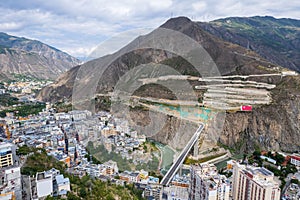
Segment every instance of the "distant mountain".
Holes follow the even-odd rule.
[[[267,16],[263,17],[255,16],[257,17],[231,17],[217,20],[206,23],[200,22],[198,23],[201,28],[216,36],[229,42],[237,44],[254,51],[264,58],[275,64],[300,72],[300,20],[290,19],[282,18],[284,19],[276,19],[276,18]]]
[[[48,79],[55,79],[61,74],[74,66],[78,65],[80,62],[79,60],[55,48],[36,40],[32,40],[21,37],[12,36],[5,33],[0,32],[0,72],[9,76],[12,74],[20,74],[32,76],[39,78]]]
[[[300,75],[295,76],[257,76],[250,80],[276,85],[276,89],[269,89],[272,100],[271,105],[259,105],[251,112],[247,112],[227,113],[225,123],[220,138],[220,142],[241,151],[250,151],[258,147],[266,149],[290,151],[299,151],[300,133],[299,135],[300,125],[298,122],[300,115],[300,92],[298,88],[300,87]],[[132,69],[143,64],[151,63],[157,63],[167,65],[171,67],[181,74],[186,75],[201,76],[189,63],[185,61],[179,56],[161,49],[139,49],[123,54],[132,44],[140,44],[147,39],[152,41],[153,35],[158,30],[154,30],[153,32],[147,35],[139,37],[119,51],[114,54],[108,55],[88,62],[80,66],[75,67],[65,73],[54,83],[43,89],[38,95],[41,100],[54,102],[72,98],[73,87],[76,83],[83,88],[79,92],[92,89],[86,84],[97,75],[97,70],[101,70],[102,64],[107,62],[116,55],[121,55],[111,63],[100,79],[96,89],[96,94],[107,94],[113,91],[120,78]],[[185,17],[178,17],[169,20],[161,26],[163,28],[178,31],[188,36],[201,44],[213,59],[222,75],[251,75],[281,73],[285,69],[261,57],[255,52],[251,50],[224,40],[221,31],[219,36],[213,35],[201,26],[213,27],[209,24],[202,24],[192,21]],[[165,127],[153,138],[163,143],[167,143],[176,148],[181,148],[188,137],[186,129],[181,132],[176,132],[178,124],[182,123],[188,127],[192,126],[185,121],[169,115]],[[174,95],[171,91],[152,84],[141,87],[133,95],[166,99],[173,99]],[[147,125],[149,119],[147,111],[137,108],[133,110],[131,118],[137,120],[137,124]],[[102,95],[103,98],[98,96],[94,99],[86,99],[89,101],[95,101],[98,109],[106,108],[110,106],[109,99],[104,99],[108,96]],[[184,96],[192,96],[188,91],[178,89],[180,94]],[[203,99],[203,93],[195,90],[198,95],[199,99]],[[257,35],[257,41],[264,41],[258,37],[265,37],[263,33],[262,35]],[[85,73],[79,77],[77,76],[80,69]],[[266,47],[271,48],[272,45],[269,40]],[[298,57],[292,49],[293,57]],[[297,46],[297,44],[292,43],[291,48]],[[204,69],[207,64],[202,63]],[[227,30],[223,33],[227,35]],[[182,45],[182,50],[186,47]],[[293,62],[296,60],[291,60],[288,62]],[[192,81],[191,85],[196,85]],[[201,74],[206,72],[202,70]],[[293,41],[297,41],[296,37]],[[170,44],[172,47],[172,40]]]

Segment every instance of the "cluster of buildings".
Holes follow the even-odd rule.
[[[1,159],[0,162],[1,167],[0,184],[0,199],[22,199],[22,197],[28,197],[31,199],[40,199],[49,196],[63,196],[67,195],[67,192],[71,191],[70,180],[62,175],[58,169],[51,169],[47,171],[39,172],[33,176],[21,176],[22,159],[19,160],[18,156],[16,154],[16,146],[10,143],[4,142],[0,144]],[[150,176],[148,172],[144,170],[136,171],[129,171],[119,172],[118,166],[116,162],[111,160],[101,164],[94,164],[90,161],[89,163],[86,158],[83,158],[79,164],[69,166],[68,173],[76,175],[80,177],[87,175],[105,181],[109,181],[118,185],[124,186],[126,183],[130,183],[142,185],[142,188],[157,187],[159,184],[159,179],[156,177]],[[159,194],[152,191],[148,194]],[[148,195],[147,191],[145,195]]]
[[[201,199],[206,200],[229,200],[230,190],[230,181],[223,175],[218,174],[218,172],[216,166],[212,164],[202,164],[204,165],[195,166],[191,166],[191,181],[189,195],[189,199],[192,200],[196,200]]]
[[[231,160],[228,164],[227,168],[233,173],[232,177],[228,178],[226,176],[218,174],[217,170],[215,165],[209,164],[204,164],[197,166],[191,166],[191,178],[189,194],[189,200],[195,200],[199,199],[204,200],[249,200],[247,199],[256,200],[279,200],[280,198],[281,191],[279,187],[279,183],[275,179],[274,174],[270,171],[262,167],[256,167],[249,165],[241,164],[235,161]]]
[[[184,181],[180,181],[178,179],[184,180],[185,177],[176,175],[168,187],[163,188],[162,197],[167,200],[250,200],[281,200],[281,191],[278,180],[277,180],[272,172],[262,167],[257,167],[246,164],[242,164],[233,160],[227,161],[227,172],[231,172],[233,175],[226,176],[218,172],[217,168],[214,164],[206,163],[194,165],[191,165],[188,177],[187,185],[183,185]],[[177,183],[181,182],[181,184]]]
[[[272,200],[279,200],[280,198],[281,192],[278,181],[277,183],[274,178],[274,174],[270,171],[262,167],[256,167],[244,165],[239,164],[235,161],[233,169],[233,179],[232,184],[233,182],[232,193],[233,199],[254,199],[261,200],[259,199]]]
[[[0,95],[7,94],[14,94],[12,95],[18,97],[20,103],[21,102],[26,102],[24,103],[33,102],[38,102],[35,98],[35,93],[40,90],[47,85],[49,85],[53,81],[39,80],[27,78],[24,78],[20,81],[8,82],[4,82],[0,87]]]
[[[22,199],[22,191],[21,176],[21,172],[20,167],[18,164],[19,161],[17,159],[15,146],[9,143],[4,142],[0,142],[0,172],[1,170],[0,179],[0,199]]]
[[[16,154],[16,146],[10,143],[1,142],[0,145],[0,168],[1,172],[0,177],[0,199],[13,199],[22,199],[28,195],[32,199],[38,199],[50,195],[55,196],[62,195],[66,195],[69,190],[70,192],[70,183],[69,179],[60,174],[59,170],[53,169],[43,172],[39,172],[33,177],[27,177],[24,179],[21,175],[21,168],[22,164]],[[30,194],[25,194],[27,190]],[[28,183],[27,178],[29,181]]]
[[[47,110],[29,118],[17,118],[12,115],[5,118],[5,123],[13,143],[19,146],[25,145],[36,148],[42,148],[46,150],[48,154],[53,156],[59,160],[65,162],[69,167],[84,162],[85,157],[87,154],[86,148],[88,141],[92,141],[103,144],[108,153],[112,151],[121,155],[123,159],[132,160],[134,164],[151,162],[152,155],[144,150],[142,145],[146,140],[145,135],[141,135],[134,131],[130,130],[128,123],[124,120],[113,118],[108,112],[101,112],[94,115],[88,111],[80,111],[76,110],[65,113],[64,112],[58,113],[50,111],[50,107],[47,106]],[[2,137],[6,137],[4,130],[2,133]]]
[[[68,166],[68,173],[80,176],[89,175],[104,181],[108,181],[120,185],[127,183],[132,183],[144,191],[144,197],[151,199],[184,200],[273,200],[279,200],[281,191],[273,173],[264,168],[241,163],[232,160],[227,163],[227,171],[232,172],[232,176],[228,177],[219,173],[215,165],[206,163],[197,165],[191,165],[189,172],[183,175],[175,175],[169,186],[164,188],[160,185],[158,177],[150,176],[148,171],[143,170],[135,171],[119,171],[118,162],[110,160],[101,164],[95,164],[86,149],[88,142],[92,141],[103,144],[108,153],[112,151],[119,154],[125,159],[132,160],[133,164],[146,163],[151,159],[151,155],[143,147],[146,137],[130,129],[127,121],[115,118],[107,112],[100,112],[94,115],[90,112],[76,110],[65,113],[55,113],[48,104],[47,109],[39,114],[28,118],[16,118],[12,115],[5,118],[6,127],[10,133],[10,138],[0,144],[0,167],[1,171],[0,180],[0,198],[13,199],[20,199],[24,192],[24,187],[27,187],[32,199],[39,199],[49,195],[56,196],[65,196],[70,189],[70,180],[66,178],[55,169],[37,173],[34,177],[30,177],[27,185],[23,183],[20,171],[23,160],[16,156],[16,146],[27,146],[44,149],[47,153]],[[290,155],[290,163],[300,167],[300,155]],[[261,158],[275,164],[276,161],[266,157]],[[5,131],[2,131],[2,138],[6,138]]]
[[[113,150],[124,158],[131,159],[133,163],[147,163],[151,158],[151,154],[145,156],[145,151],[142,145],[146,140],[145,135],[138,135],[136,132],[129,129],[128,122],[113,118],[108,112],[100,112],[94,115],[88,111],[80,111],[76,110],[65,113],[56,113],[48,104],[45,111],[41,112],[37,115],[22,118],[18,118],[13,115],[8,115],[4,120],[6,130],[0,130],[1,137],[7,142],[0,145],[0,168],[6,168],[10,166],[15,166],[20,168],[20,163],[25,162],[23,156],[19,159],[15,154],[17,146],[21,147],[25,145],[31,147],[44,149],[48,155],[52,156],[58,160],[64,162],[68,167],[68,172],[72,174],[80,176],[89,175],[105,181],[109,180],[117,184],[123,185],[126,183],[144,184],[159,184],[159,179],[150,175],[147,171],[142,170],[138,171],[126,171],[119,173],[117,162],[112,161],[108,161],[102,164],[94,164],[86,148],[89,141],[103,144],[108,152]],[[60,175],[57,170],[52,170],[38,173],[34,178],[30,177],[30,194],[33,199],[37,199],[49,195],[63,195],[67,193],[70,184],[68,180]],[[1,190],[1,193],[16,195],[16,190],[10,189],[6,190]],[[10,132],[10,138],[7,137],[7,132]]]
[[[8,83],[5,82],[4,85],[5,89],[10,92],[12,92],[24,94],[33,94],[31,93],[35,90],[39,90],[49,84],[53,82],[49,81],[41,81],[30,79],[24,79],[21,81],[19,81]]]
[[[119,185],[123,185],[126,183],[150,184],[159,184],[159,179],[156,177],[150,176],[148,171],[142,170],[130,171],[126,171],[120,172],[118,167],[117,162],[110,160],[102,164],[92,164],[90,163],[80,164],[75,167],[69,169],[68,172],[75,175],[80,176],[89,175],[96,178],[100,179],[103,181],[109,181],[107,180],[114,182]]]
[[[146,138],[145,135],[139,135],[135,132],[137,131],[132,131],[126,134],[122,131],[120,135],[116,130],[112,129],[109,129],[107,126],[105,129],[101,131],[101,140],[108,152],[111,152],[112,150],[116,153],[120,154],[123,158],[129,160],[133,160],[134,164],[143,163],[148,163],[151,159],[151,154],[145,154],[148,152],[145,152],[141,145],[145,142],[146,142]]]

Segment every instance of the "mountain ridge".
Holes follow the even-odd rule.
[[[263,17],[259,16],[252,17],[232,17],[215,20],[208,22],[198,22],[199,26],[211,34],[224,40],[232,43],[237,44],[254,51],[264,58],[275,64],[282,66],[286,68],[300,72],[300,20],[284,18],[279,19],[268,16]]]
[[[222,128],[219,142],[238,149],[243,152],[250,151],[258,146],[262,148],[267,149],[290,151],[299,151],[300,147],[298,143],[300,136],[296,130],[300,129],[299,124],[293,122],[300,117],[300,106],[295,106],[300,104],[300,93],[296,88],[300,87],[300,80],[299,75],[291,77],[260,77],[252,78],[251,81],[257,81],[265,83],[278,85],[275,89],[270,90],[273,100],[270,105],[262,106],[258,106],[251,112],[245,113],[227,113],[224,125]],[[223,40],[201,28],[198,23],[194,22],[184,17],[173,18],[164,23],[161,27],[175,30],[187,35],[200,43],[213,59],[222,75],[240,75],[263,74],[274,73],[285,69],[261,57],[255,52],[233,43]],[[132,51],[117,58],[107,69],[99,82],[96,92],[99,94],[107,94],[113,91],[116,84],[121,77],[127,72],[137,66],[153,62],[159,64],[167,64],[171,66],[181,74],[195,74],[195,69],[181,58],[167,51],[150,49]],[[45,101],[57,101],[65,99],[71,100],[72,96],[73,86],[79,69],[86,70],[95,70],[96,65],[105,58],[100,58],[88,62],[81,66],[76,67],[61,76],[59,80],[53,84],[43,89],[39,95],[39,98]],[[169,144],[175,148],[181,148],[186,138],[182,138],[184,130],[176,132],[177,126],[181,123],[188,127],[190,123],[173,116],[167,116],[167,123],[159,133],[154,136],[157,141]],[[172,99],[174,94],[172,92],[163,90],[157,86],[153,89],[146,86],[135,91],[136,96]],[[137,121],[136,123],[146,125],[150,122],[147,116],[147,111],[135,109],[132,114]],[[95,100],[97,108],[104,109],[111,105],[105,99],[98,97]],[[87,76],[81,83],[87,81],[91,77]],[[147,36],[139,37],[139,39],[147,39]],[[181,138],[180,142],[174,140],[174,138]],[[195,82],[189,83],[195,87]],[[200,99],[204,96],[198,93]],[[186,91],[181,91],[183,95]],[[277,112],[281,112],[280,116]]]
[[[47,79],[55,79],[61,74],[74,66],[80,64],[79,60],[53,47],[43,43],[37,40],[33,40],[22,37],[18,37],[6,34],[7,33],[0,32],[0,71],[8,76],[12,74],[21,74],[31,76],[38,78]]]

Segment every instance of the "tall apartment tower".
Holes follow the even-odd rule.
[[[233,199],[238,200],[249,200],[247,199],[256,200],[280,200],[280,190],[279,185],[274,179],[274,174],[268,170],[262,167],[256,167],[244,165],[234,162],[233,171],[232,189],[232,193]]]
[[[0,168],[3,168],[14,165],[14,160],[16,153],[15,146],[9,143],[1,142],[0,145]]]
[[[191,166],[191,179],[189,191],[189,200],[229,200],[230,190],[230,181],[223,175],[218,174],[216,166],[212,164],[202,164],[198,166]]]

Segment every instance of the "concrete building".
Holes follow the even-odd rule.
[[[140,174],[137,172],[123,171],[125,172],[123,172],[119,174],[120,180],[123,180],[129,183],[135,183],[140,182]]]
[[[2,142],[1,144],[0,142],[0,168],[9,167],[7,166],[11,166],[14,164],[15,150],[15,146],[9,143]]]
[[[105,168],[105,174],[102,175],[113,175],[117,173],[118,173],[119,170],[118,169],[117,162],[110,160],[106,162],[101,166],[104,168]]]
[[[64,178],[64,176],[60,174],[59,170],[53,168],[53,169],[43,172],[39,172],[37,173],[35,182],[36,186],[36,198],[40,198],[45,197],[49,195],[54,196],[67,194],[68,191],[70,191],[70,182],[69,178]]]
[[[295,154],[290,156],[291,158],[290,162],[292,163],[290,164],[296,165],[294,166],[300,167],[300,155],[298,155]]]
[[[73,110],[67,113],[72,117],[70,118],[76,121],[81,120],[87,119],[85,118],[90,117],[92,116],[92,113],[89,111],[85,110]]]
[[[170,200],[188,200],[189,193],[188,192],[188,188],[184,187],[174,186],[176,185],[172,185],[168,187],[165,187],[163,190],[163,199]]]
[[[185,188],[189,188],[189,186],[190,178],[186,176],[183,176],[175,175],[172,180],[171,182],[171,186],[172,185],[179,187]]]
[[[21,176],[20,167],[15,167],[11,166],[13,167],[9,167],[2,171],[0,177],[0,190],[1,192],[0,199],[4,199],[10,197],[10,196],[15,198],[18,199],[22,199]]]
[[[37,196],[38,198],[45,197],[49,195],[53,195],[53,174],[48,172],[38,172],[36,176],[36,182]]]
[[[141,170],[140,173],[140,178],[141,182],[147,182],[149,178],[149,172],[147,171]]]
[[[68,191],[70,191],[70,182],[69,178],[64,178],[64,176],[60,174],[59,176],[58,174],[55,178],[57,187],[56,189],[59,196],[60,195]]]
[[[247,199],[256,200],[280,200],[280,191],[279,184],[274,181],[274,174],[265,168],[242,165],[236,162],[235,163],[233,169],[232,192],[233,199],[238,200],[249,200]]]
[[[262,155],[259,157],[263,160],[265,160],[275,165],[276,165],[276,160],[273,159]]]
[[[145,189],[144,188],[143,196],[147,199],[156,200],[160,200],[162,195],[162,190],[161,186],[155,185],[147,185]]]
[[[192,200],[229,200],[230,190],[230,183],[228,179],[223,175],[218,174],[216,166],[212,164],[201,164],[203,165],[195,166],[191,166],[191,179],[189,191],[189,199]]]

